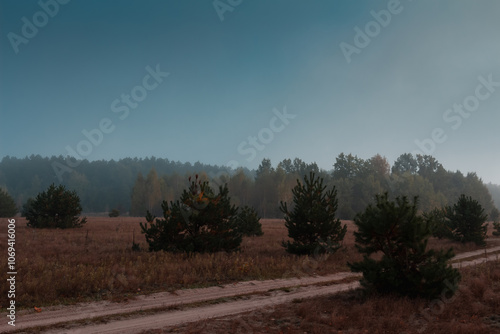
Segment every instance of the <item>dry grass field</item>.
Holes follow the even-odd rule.
[[[143,331],[142,334],[184,333],[189,334],[244,333],[323,334],[327,333],[348,334],[415,334],[422,333],[445,334],[489,334],[500,333],[500,262],[497,261],[461,269],[462,279],[459,289],[453,297],[445,297],[432,301],[421,299],[414,300],[393,296],[374,296],[366,297],[358,290],[314,298],[295,300],[291,303],[261,309],[236,316],[212,319],[164,329]]]
[[[108,300],[120,301],[132,298],[138,294],[210,286],[246,280],[283,278],[315,274],[320,275],[348,271],[347,262],[361,259],[354,246],[353,222],[346,222],[348,229],[342,250],[325,258],[300,257],[287,254],[280,242],[288,236],[283,220],[262,220],[264,236],[244,238],[240,251],[235,253],[193,254],[148,253],[144,236],[140,232],[139,222],[145,220],[137,217],[91,217],[83,228],[64,230],[30,229],[23,218],[16,218],[16,258],[17,280],[16,302],[17,308],[29,308],[61,304],[72,304],[83,301]],[[429,246],[436,248],[454,246],[456,253],[476,249],[472,244],[461,245],[432,239]],[[6,218],[0,221],[0,239],[7,240]],[[143,250],[137,252],[132,251],[133,237]],[[7,268],[7,256],[0,256],[0,268]],[[7,285],[1,284],[0,295],[7,296]],[[0,244],[0,254],[6,254],[6,246],[2,240]],[[2,298],[2,308],[6,307]]]

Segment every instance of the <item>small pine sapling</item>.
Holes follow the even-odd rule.
[[[395,202],[389,201],[387,193],[383,195],[377,195],[375,205],[370,204],[362,213],[356,215],[354,222],[358,229],[354,234],[356,242],[356,247],[363,256],[363,261],[348,264],[353,272],[360,272],[364,274],[361,283],[366,291],[387,294],[395,293],[401,295],[412,297],[436,298],[445,290],[452,292],[456,290],[460,275],[448,262],[454,255],[451,248],[446,251],[427,250],[428,239],[432,233],[430,223],[417,213],[417,198],[411,203],[404,197],[397,197]],[[381,254],[381,258],[376,260],[371,255]]]
[[[487,216],[485,213],[483,208],[478,201],[466,196],[462,194],[454,205],[446,207],[446,217],[449,221],[447,223],[451,230],[452,238],[457,241],[464,243],[469,242],[473,242],[479,245],[485,245],[485,240],[487,229]]]
[[[304,184],[297,180],[297,185],[292,189],[293,197],[293,209],[290,210],[286,202],[281,202],[280,209],[285,216],[285,225],[288,230],[288,235],[293,241],[283,241],[282,245],[286,248],[287,252],[300,255],[313,254],[333,253],[340,248],[347,229],[346,225],[342,226],[341,222],[336,216],[338,206],[337,193],[335,187],[327,191],[322,178],[316,178],[312,171],[309,176],[304,176]]]

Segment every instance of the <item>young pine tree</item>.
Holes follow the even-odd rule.
[[[238,217],[238,229],[242,235],[251,237],[252,236],[263,236],[262,225],[260,222],[260,218],[256,210],[252,207],[246,205],[239,210]]]
[[[1,188],[0,189],[0,217],[12,217],[16,215],[18,211],[18,209],[12,197],[6,191]]]
[[[82,211],[79,197],[75,191],[66,190],[62,184],[56,187],[53,183],[46,191],[39,193],[27,208],[26,217],[28,222],[27,226],[35,228],[75,228],[82,227],[86,222],[86,218],[78,218]]]
[[[157,219],[148,212],[146,216],[146,223],[140,223],[141,229],[145,235],[150,251],[189,252],[205,252],[230,251],[237,250],[241,244],[242,238],[238,228],[237,208],[230,203],[227,185],[219,187],[219,192],[216,196],[207,182],[201,182],[196,174],[196,179],[192,181],[188,190],[184,190],[179,200],[168,204],[165,200],[162,205],[164,219]]]
[[[454,205],[446,208],[446,213],[447,223],[451,231],[453,239],[464,243],[472,241],[478,245],[485,245],[485,240],[487,229],[487,216],[479,202],[462,194]]]
[[[338,205],[337,194],[335,187],[327,191],[322,178],[316,178],[314,173],[310,172],[309,177],[304,176],[304,182],[302,185],[298,179],[297,184],[292,190],[293,196],[293,208],[290,212],[286,202],[281,202],[280,209],[285,216],[285,225],[288,230],[288,236],[294,241],[288,241],[282,243],[288,252],[299,255],[306,254],[310,254],[333,253],[340,248],[343,239],[347,229],[346,225],[342,226],[340,220],[336,218],[336,213]]]
[[[490,215],[490,219],[492,220],[493,224],[494,231],[492,232],[494,236],[500,236],[500,221],[499,223],[500,215],[500,211],[495,207],[491,210]]]
[[[424,213],[423,214],[423,218],[430,224],[433,236],[439,239],[447,238],[450,239],[452,238],[452,233],[450,228],[448,225],[445,215],[446,211],[442,208],[436,208],[432,210]]]
[[[417,215],[417,197],[411,205],[406,197],[397,197],[395,202],[389,201],[387,193],[383,195],[377,195],[375,205],[370,204],[365,211],[357,215],[354,220],[359,231],[354,232],[357,248],[363,255],[363,261],[348,264],[353,272],[363,272],[361,283],[368,292],[389,293],[394,293],[411,297],[419,297],[434,298],[445,292],[454,292],[456,288],[460,277],[459,272],[446,262],[454,256],[451,248],[446,251],[427,250],[427,242],[432,232],[430,222]],[[381,259],[375,260],[371,256],[375,254],[381,254]]]

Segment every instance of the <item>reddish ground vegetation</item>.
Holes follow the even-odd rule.
[[[333,255],[317,258],[286,254],[280,242],[288,237],[283,220],[262,220],[264,236],[244,238],[240,253],[192,254],[147,253],[147,244],[144,237],[140,232],[139,222],[145,220],[137,217],[91,217],[83,228],[61,230],[37,229],[27,228],[24,218],[16,218],[16,261],[18,289],[15,300],[19,309],[106,299],[120,300],[131,298],[137,294],[209,286],[246,280],[283,278],[315,274],[324,275],[348,270],[347,263],[362,259],[354,247],[353,222],[346,222],[348,230],[341,249]],[[454,247],[458,253],[478,248],[472,244],[464,245],[431,239],[430,247]],[[0,219],[0,240],[7,240],[7,219]],[[132,251],[133,238],[143,251],[136,252]],[[0,267],[7,268],[7,256],[1,256]],[[1,284],[0,295],[7,295],[7,285]],[[6,254],[6,244],[1,242],[0,253]],[[6,307],[3,300],[0,307]]]
[[[213,319],[162,330],[147,331],[142,334],[187,333],[191,334],[204,333],[288,333],[298,334],[309,333],[351,333],[355,334],[374,333],[401,334],[434,333],[438,334],[461,333],[489,334],[500,333],[500,261],[461,269],[463,280],[455,297],[445,296],[437,300],[410,299],[393,296],[365,296],[358,290],[311,299],[297,300],[290,304],[279,305],[255,311],[237,316]]]

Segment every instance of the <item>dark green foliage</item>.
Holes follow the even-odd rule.
[[[500,236],[500,223],[498,222],[493,222],[493,225],[494,231],[491,233],[495,236]]]
[[[342,226],[340,220],[336,218],[336,214],[338,203],[336,196],[337,194],[335,187],[327,191],[323,183],[323,178],[316,178],[314,173],[310,172],[309,177],[304,176],[304,185],[297,178],[297,185],[292,189],[293,197],[293,210],[289,211],[287,203],[281,202],[280,209],[285,216],[285,225],[288,230],[288,236],[294,241],[288,241],[282,243],[288,252],[295,254],[309,254],[332,253],[340,248],[347,229],[346,225]]]
[[[243,206],[238,214],[238,229],[241,234],[245,236],[263,236],[262,225],[260,222],[260,218],[254,208],[247,206]]]
[[[392,168],[392,173],[401,175],[407,173],[412,174],[416,174],[418,169],[418,164],[417,160],[413,157],[413,155],[409,153],[405,153],[405,154],[400,155],[395,162]]]
[[[16,215],[18,211],[18,209],[14,201],[10,195],[4,190],[0,188],[0,218],[7,218],[12,217]]]
[[[489,217],[491,221],[495,222],[499,222],[500,216],[500,212],[495,206],[490,212]]]
[[[35,228],[73,228],[82,227],[86,222],[86,218],[79,219],[79,216],[82,210],[79,198],[75,191],[66,190],[62,184],[56,187],[53,183],[46,191],[39,193],[26,212],[27,226]]]
[[[357,248],[363,255],[363,261],[349,264],[352,271],[364,273],[360,283],[370,292],[391,293],[412,297],[436,298],[444,291],[455,290],[460,277],[458,270],[454,269],[446,262],[454,256],[452,249],[445,251],[427,250],[427,242],[431,232],[430,222],[417,214],[417,197],[411,205],[406,197],[397,197],[395,202],[389,201],[387,193],[383,195],[376,195],[376,205],[369,205],[364,212],[357,215],[354,221],[359,231],[354,232]],[[382,254],[381,259],[377,261],[370,257],[375,254]]]
[[[423,214],[423,217],[430,225],[433,236],[439,239],[448,238],[452,238],[452,232],[450,227],[448,226],[446,218],[446,213],[444,209],[436,208],[432,210]]]
[[[109,217],[118,217],[120,214],[119,210],[115,208],[111,210],[112,211],[108,213]]]
[[[448,221],[447,223],[450,229],[454,240],[464,243],[472,241],[478,245],[485,245],[485,240],[487,229],[487,217],[482,206],[475,200],[462,194],[454,205],[446,207],[446,217]]]
[[[219,186],[219,192],[216,196],[207,182],[201,182],[196,174],[196,179],[192,181],[188,190],[184,190],[180,199],[169,204],[164,200],[162,206],[164,219],[157,219],[148,212],[146,216],[146,223],[140,223],[141,229],[145,235],[150,251],[189,252],[203,252],[232,251],[238,249],[243,238],[238,230],[237,208],[230,203],[227,185]]]
[[[30,197],[22,207],[21,214],[22,217],[26,217],[26,216],[31,208],[32,208],[34,202],[34,198]]]

